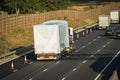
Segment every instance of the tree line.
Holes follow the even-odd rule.
[[[42,12],[46,12],[55,10],[66,9],[69,5],[71,2],[70,0],[1,0],[0,3],[0,9],[1,11],[5,11],[9,13],[10,14],[16,13],[19,14],[19,13],[22,14],[31,13]]]

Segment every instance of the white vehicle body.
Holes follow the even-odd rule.
[[[110,14],[111,23],[119,23],[120,19],[120,11],[118,10],[113,10],[115,11],[111,11]]]
[[[68,27],[68,23],[66,21],[60,20],[50,20],[52,21],[48,21],[41,24],[35,25],[33,26],[34,36],[34,45],[35,53],[37,56],[37,60],[44,60],[55,59],[59,59],[62,53],[62,50],[63,52],[66,48],[70,47],[69,42],[69,38]]]
[[[99,18],[99,29],[104,29],[110,26],[110,19],[109,15],[100,15]]]

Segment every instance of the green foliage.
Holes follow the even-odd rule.
[[[1,7],[2,10],[7,12],[11,14],[12,13],[23,13],[21,14],[28,13],[43,12],[45,12],[53,10],[66,9],[69,4],[70,4],[70,0],[2,0],[1,3],[0,7]]]

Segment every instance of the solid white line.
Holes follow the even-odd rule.
[[[88,61],[85,60],[81,63],[86,63]]]
[[[44,69],[43,72],[47,71],[49,69]]]
[[[74,68],[73,71],[76,71],[77,69],[78,68]]]
[[[65,80],[65,77],[61,79],[61,80]]]
[[[120,53],[120,51],[118,51],[118,52],[112,59],[104,68],[95,78],[94,80],[98,80],[101,75],[112,62]]]

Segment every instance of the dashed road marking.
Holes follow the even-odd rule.
[[[110,44],[110,42],[107,42],[107,44]]]
[[[76,71],[77,69],[78,68],[74,68],[73,71]]]
[[[29,62],[29,64],[32,64],[34,62]]]
[[[69,55],[65,56],[68,58],[71,56]]]
[[[18,69],[16,69],[12,72],[14,72],[18,71]]]
[[[97,52],[100,52],[100,50],[97,50]]]
[[[102,47],[105,48],[107,46],[105,45]]]
[[[87,46],[82,46],[82,48],[85,48]]]
[[[91,57],[95,56],[93,55],[89,56]]]
[[[95,41],[96,41],[96,39],[92,40]]]
[[[44,69],[43,72],[45,72],[49,69]]]
[[[81,63],[86,63],[88,61],[85,60]]]
[[[29,80],[33,80],[31,77]]]
[[[61,79],[61,80],[65,80],[65,77]]]
[[[57,61],[56,64],[59,64],[60,62],[61,61]]]
[[[91,44],[91,42],[87,43],[90,44]]]
[[[75,52],[78,52],[78,50],[75,50]]]
[[[100,38],[100,36],[96,37],[99,38]]]

